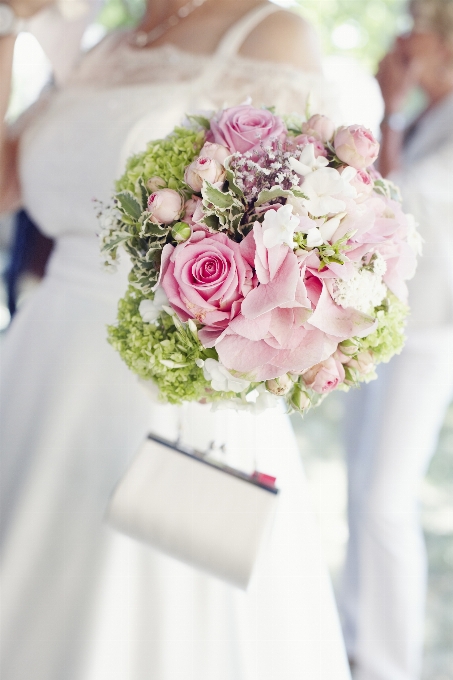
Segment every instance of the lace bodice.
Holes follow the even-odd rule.
[[[42,230],[51,237],[68,234],[81,235],[94,235],[97,229],[93,198],[108,202],[115,178],[121,174],[127,156],[142,149],[149,140],[166,136],[187,112],[237,104],[251,97],[255,105],[274,105],[282,113],[304,110],[310,95],[312,111],[333,114],[331,89],[318,74],[304,73],[289,65],[247,59],[238,55],[238,49],[248,33],[265,15],[280,9],[270,4],[262,6],[246,17],[226,34],[214,56],[190,54],[170,45],[141,50],[130,46],[126,32],[112,34],[82,60],[66,86],[49,97],[47,104],[26,128],[21,141],[21,176],[24,204]]]

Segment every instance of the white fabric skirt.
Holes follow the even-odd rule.
[[[295,440],[287,417],[274,410],[258,417],[230,411],[212,413],[205,407],[194,404],[183,409],[153,404],[107,342],[105,324],[114,321],[118,286],[92,266],[81,270],[82,258],[67,257],[78,248],[59,245],[44,283],[15,319],[2,346],[1,420],[2,478],[2,648],[0,673],[3,680],[276,680],[346,680],[350,677],[335,605]],[[184,443],[201,447],[213,439],[226,443],[230,463],[248,469],[257,461],[258,469],[275,476],[281,492],[270,543],[246,594],[114,532],[102,521],[108,498],[148,430],[172,439],[181,419]]]

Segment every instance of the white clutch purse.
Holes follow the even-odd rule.
[[[273,479],[256,473],[250,476],[224,465],[202,457],[191,451],[150,435],[141,447],[131,465],[113,493],[107,509],[107,521],[118,530],[182,561],[245,590],[249,583],[256,560],[271,526],[279,491],[273,486]]]

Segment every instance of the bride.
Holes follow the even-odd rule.
[[[176,0],[150,0],[139,29],[112,34],[83,58],[66,86],[42,99],[16,130],[1,130],[0,209],[6,211],[23,204],[44,233],[57,241],[45,278],[36,294],[16,316],[4,342],[1,400],[2,478],[2,638],[1,675],[4,680],[272,680],[346,680],[350,677],[328,576],[320,552],[320,541],[288,418],[275,411],[256,417],[227,411],[212,414],[199,404],[182,409],[153,404],[107,343],[105,325],[114,321],[116,302],[126,287],[127,264],[114,276],[105,275],[99,265],[94,198],[107,200],[126,157],[151,139],[166,135],[187,111],[236,104],[251,96],[255,104],[276,105],[281,112],[303,111],[310,92],[313,111],[329,113],[313,30],[299,17],[261,0],[211,0],[186,3]],[[255,454],[261,470],[276,475],[281,494],[268,557],[259,567],[247,595],[114,532],[104,525],[103,517],[109,496],[147,430],[172,438],[181,420],[184,441],[197,446],[222,438],[232,459],[246,468]],[[0,36],[0,120],[4,119],[8,99],[14,36]],[[30,15],[44,0],[11,0],[16,14]],[[179,11],[179,22],[167,20]]]

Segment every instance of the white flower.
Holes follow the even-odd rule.
[[[324,241],[322,235],[320,231],[316,226],[307,232],[307,247],[312,248],[317,247],[323,245]]]
[[[154,298],[153,300],[147,299],[141,301],[139,307],[139,312],[142,318],[145,323],[154,323],[158,318],[163,308],[168,305],[169,301],[165,292],[160,285],[155,291]]]
[[[309,198],[304,200],[304,204],[313,217],[320,217],[329,214],[336,214],[344,211],[346,204],[340,197],[344,198],[349,197],[355,197],[357,193],[350,183],[350,179],[348,175],[344,178],[345,172],[341,176],[338,171],[332,168],[322,168],[305,177],[301,190]]]
[[[247,389],[250,385],[250,381],[235,377],[217,360],[208,358],[204,363],[203,370],[204,376],[206,380],[211,381],[211,388],[216,391],[234,392],[238,393]]]
[[[387,286],[382,282],[382,277],[374,272],[365,269],[361,269],[349,280],[334,279],[328,282],[327,285],[334,300],[338,305],[344,308],[350,307],[355,309],[364,313],[368,313],[375,307],[381,304],[387,293]]]
[[[308,211],[304,204],[304,199],[297,197],[293,195],[289,195],[286,201],[286,205],[291,205],[293,208],[293,212],[295,215],[307,217],[308,215]]]
[[[254,412],[256,416],[267,410],[275,408],[279,406],[281,398],[276,395],[270,393],[266,388],[264,384],[260,384],[254,391],[247,396],[251,396],[250,402],[254,405]]]
[[[313,144],[308,144],[303,149],[299,160],[293,157],[289,158],[289,162],[291,169],[299,175],[306,176],[314,171],[327,166],[328,162],[327,158],[321,155],[316,158],[315,156]]]
[[[277,210],[268,210],[265,214],[263,224],[263,242],[266,248],[271,248],[277,245],[287,244],[291,248],[295,247],[294,238],[294,231],[299,225],[299,218],[292,214],[293,206],[288,204]]]
[[[418,224],[412,214],[406,214],[407,222],[408,226],[407,237],[408,246],[409,245],[415,253],[415,254],[420,256],[422,255],[423,245],[424,240],[420,233],[417,230]]]
[[[337,230],[339,226],[342,219],[346,216],[346,212],[342,212],[331,218],[327,220],[319,226],[319,230],[325,243],[330,242],[334,234]]]

